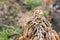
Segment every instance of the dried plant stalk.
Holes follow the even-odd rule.
[[[51,24],[48,20],[44,17],[43,10],[36,10],[34,14],[34,18],[33,16],[32,20],[28,21],[26,24],[24,32],[24,35],[19,38],[19,40],[60,40],[58,35],[55,30],[52,29]]]

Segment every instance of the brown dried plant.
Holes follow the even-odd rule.
[[[33,20],[31,20],[26,23],[24,32],[23,36],[19,37],[19,39],[17,40],[60,40],[58,35],[55,30],[52,29],[52,24],[44,17],[43,10],[41,8],[40,10],[36,10],[34,13],[34,15],[32,19]]]

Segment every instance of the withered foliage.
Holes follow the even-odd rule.
[[[52,28],[52,24],[46,19],[43,13],[43,12],[42,8],[41,10],[36,10],[34,14],[34,16],[31,20],[26,23],[24,32],[23,36],[22,36],[17,40],[60,40],[58,35],[54,29]]]

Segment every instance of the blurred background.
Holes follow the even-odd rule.
[[[48,15],[49,17],[48,12],[50,12],[50,15],[52,19],[51,18],[51,22],[54,27],[53,27],[58,33],[59,35],[60,33],[59,34],[60,30],[60,1],[58,0],[54,2],[53,0],[54,4],[51,5],[54,7],[50,8],[48,5],[46,6],[46,4],[44,4],[43,0],[0,0],[0,40],[18,40],[18,39],[23,33],[24,28],[23,28],[25,23],[29,20],[30,20],[33,14],[34,10],[38,9],[39,11],[39,8],[43,7],[43,9],[47,10],[45,16],[46,15],[47,17]],[[49,8],[47,9],[46,7],[47,7]],[[49,4],[49,1],[48,2]],[[51,12],[51,10],[52,10],[52,11]]]

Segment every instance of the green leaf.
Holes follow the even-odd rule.
[[[49,14],[49,12],[47,11],[43,11],[44,14],[47,18]]]

